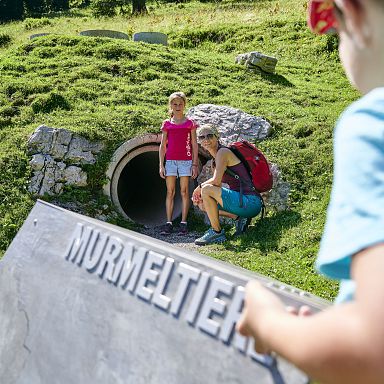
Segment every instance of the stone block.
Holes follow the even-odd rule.
[[[29,39],[32,40],[39,37],[50,35],[50,33],[36,33],[38,34],[34,34],[30,35]]]
[[[235,62],[239,64],[243,64],[251,69],[258,68],[266,72],[270,73],[274,73],[277,62],[277,59],[274,57],[266,55],[256,51],[247,53],[241,54],[236,57]]]
[[[118,31],[108,30],[84,30],[86,31],[81,31],[79,34],[82,36],[100,37],[104,37],[120,39],[129,39],[129,36],[126,34]]]
[[[142,42],[154,44],[161,44],[167,46],[168,44],[167,35],[162,33],[156,32],[138,32],[133,35],[133,41],[140,42]]]

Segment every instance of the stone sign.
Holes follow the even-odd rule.
[[[129,39],[128,35],[122,32],[110,30],[87,30],[79,32],[79,35],[84,36],[100,37],[104,37],[120,39]]]
[[[0,263],[0,376],[2,383],[32,384],[43,383],[83,383],[187,384],[198,383],[291,383],[298,384],[307,382],[306,376],[281,358],[255,354],[252,341],[237,334],[234,327],[242,308],[244,287],[249,278],[257,279],[274,291],[289,305],[307,304],[315,311],[322,310],[328,303],[309,294],[211,258],[179,249],[161,241],[59,208],[44,202],[38,201],[7,251]]]
[[[166,46],[168,45],[168,38],[166,34],[158,32],[138,32],[133,34],[133,41],[137,42],[141,42],[153,44],[160,44]]]

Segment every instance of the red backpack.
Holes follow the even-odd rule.
[[[262,152],[255,146],[247,141],[244,140],[236,142],[229,145],[229,149],[239,158],[246,168],[251,178],[254,189],[259,193],[269,191],[273,185],[273,176],[266,158]],[[248,180],[239,180],[248,183]],[[237,174],[235,177],[240,178]]]

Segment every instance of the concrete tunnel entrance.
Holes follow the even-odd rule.
[[[110,164],[107,173],[108,182],[105,187],[104,191],[123,216],[137,223],[149,226],[156,226],[165,223],[166,219],[165,205],[166,191],[166,187],[165,180],[160,177],[158,171],[159,167],[158,152],[161,139],[161,135],[147,134],[130,140],[121,145],[114,153]],[[174,207],[173,220],[181,215],[181,198],[179,190],[179,184],[177,179]],[[190,193],[192,193],[195,183],[191,178],[190,187]]]

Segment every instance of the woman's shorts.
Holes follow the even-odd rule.
[[[222,193],[223,207],[218,203],[219,210],[221,210],[232,213],[241,217],[254,217],[258,215],[262,207],[261,198],[256,195],[243,195],[243,205],[244,206],[240,207],[240,192],[231,190],[226,188],[222,188]]]
[[[192,160],[166,160],[165,167],[165,175],[168,176],[191,176],[192,172],[191,173],[192,167]]]

